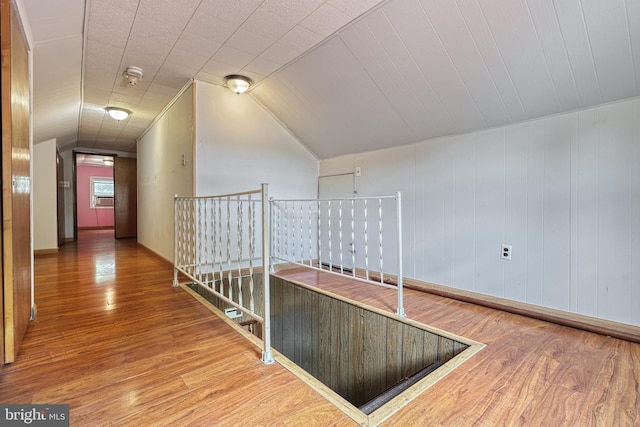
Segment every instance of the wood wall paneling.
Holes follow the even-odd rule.
[[[316,331],[318,335],[318,348],[328,348],[331,344],[329,337],[331,325],[331,305],[329,299],[319,297],[318,302],[319,317],[318,318],[319,322]],[[318,360],[317,365],[312,368],[311,374],[320,380],[325,377],[329,378],[329,374],[331,367],[331,362],[326,352],[318,352],[316,348],[316,353],[318,356]],[[277,290],[277,284],[272,283],[272,290]],[[283,294],[280,298],[285,298]],[[283,354],[288,355],[283,350]]]
[[[388,366],[387,371],[387,381],[391,384],[396,383],[403,378],[402,366],[403,350],[402,324],[395,322],[387,322],[386,328],[387,344],[388,344],[387,361]]]
[[[403,358],[402,363],[403,369],[402,371],[403,377],[408,377],[415,373],[423,367],[422,362],[424,353],[423,348],[423,334],[415,328],[406,325],[402,325]]]
[[[5,137],[5,132],[10,132],[10,111],[5,111],[11,103],[10,100],[10,83],[8,74],[10,63],[10,45],[5,45],[5,40],[10,40],[9,19],[5,19],[5,15],[9,13],[10,7],[9,1],[0,0],[0,51],[2,67],[0,71],[0,95],[1,101],[0,105],[1,109],[0,114],[0,129],[2,141],[2,145],[0,163],[3,184],[4,183],[5,157],[5,141],[9,141],[9,136]],[[5,325],[4,292],[4,281],[5,275],[3,262],[0,262],[0,271],[3,285],[0,289],[4,296],[0,301],[0,366],[4,366],[5,354]],[[0,237],[4,246],[4,221],[0,233]],[[5,186],[2,184],[2,191],[5,192]],[[1,255],[4,257],[4,250]]]
[[[359,350],[363,352],[362,363],[363,367],[367,371],[363,381],[365,390],[384,390],[388,388],[387,377],[387,370],[389,366],[387,361],[388,353],[386,319],[378,314],[367,310],[361,310],[360,317],[354,320],[361,323],[363,327],[363,349],[354,348],[350,349],[350,354],[354,354]],[[384,352],[379,351],[380,348],[385,348]],[[353,344],[358,345],[358,341]]]
[[[317,342],[314,342],[314,337],[316,336],[313,332],[316,327],[318,308],[317,309],[318,301],[317,293],[314,293],[303,290],[303,297],[301,310],[303,314],[301,318],[302,350],[301,355],[301,367],[308,372],[313,365],[315,357],[314,349],[317,345]]]
[[[444,363],[469,346],[406,323],[401,322],[379,313],[292,283],[274,276],[271,283],[272,315],[272,341],[274,348],[357,407],[363,404],[395,384],[403,378],[409,377],[435,362]]]
[[[354,350],[353,346],[357,344],[358,340],[346,339],[340,339],[340,350],[337,354],[338,359],[337,362],[338,369],[337,376],[337,387],[347,395],[354,393],[351,380],[351,376],[358,373],[358,367],[356,362],[350,364],[350,355],[354,354]],[[356,313],[352,313],[348,304],[340,304],[340,322],[338,326],[337,333],[340,337],[350,337],[352,331],[357,334],[360,329],[356,326],[352,326],[353,322],[359,321],[353,317]],[[316,293],[306,289],[307,296],[310,296]]]
[[[439,356],[439,336],[432,334],[428,334],[423,339],[423,347],[424,361],[425,365],[429,365],[437,362],[444,359]]]
[[[357,320],[351,322],[351,329],[346,338],[350,344],[349,348],[353,351],[350,356],[351,360],[349,397],[355,397],[353,402],[364,401],[364,394],[371,391],[365,389],[365,382],[364,378],[367,374],[367,368],[364,363],[362,349],[366,326],[363,321],[363,313],[361,309],[351,306],[351,317]],[[324,298],[320,294],[319,299]]]

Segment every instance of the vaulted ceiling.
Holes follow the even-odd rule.
[[[499,126],[640,95],[640,3],[636,0],[138,0],[17,0],[26,10],[34,41],[34,143],[57,137],[62,149],[75,146],[135,152],[135,141],[174,96],[192,78],[222,85],[226,74],[245,74],[255,82],[248,95],[257,98],[320,159],[417,142],[431,138]],[[106,106],[121,106],[134,112],[130,118],[117,123],[104,114]],[[133,88],[122,75],[128,66],[142,67],[145,77]]]

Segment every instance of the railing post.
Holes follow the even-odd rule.
[[[264,183],[261,185],[262,193],[262,248],[263,270],[263,299],[264,303],[263,314],[263,341],[264,347],[262,355],[262,362],[266,364],[270,364],[274,363],[271,347],[270,326],[270,274],[271,270],[270,249],[270,205],[268,197],[268,184]]]
[[[397,284],[398,302],[398,306],[396,314],[400,316],[406,317],[403,304],[403,281],[402,236],[402,226],[401,193],[396,191],[396,204],[397,226]]]
[[[179,223],[178,214],[178,203],[177,201],[178,195],[174,193],[174,277],[172,287],[179,287],[177,266],[178,262],[178,221]]]

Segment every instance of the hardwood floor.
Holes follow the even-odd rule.
[[[279,364],[265,365],[260,362],[260,350],[180,288],[172,288],[172,267],[131,240],[113,240],[113,230],[82,232],[78,243],[65,245],[57,255],[37,256],[35,264],[37,319],[28,329],[16,361],[0,370],[0,403],[70,403],[72,426],[192,426],[352,426],[357,424]],[[410,318],[484,343],[488,346],[382,424],[390,426],[486,426],[509,425],[544,426],[640,426],[640,345],[427,294],[408,289],[404,306]],[[330,275],[292,269],[278,274],[302,281],[391,312],[395,311],[395,296],[392,290],[373,286],[349,283]]]
[[[164,261],[157,258],[131,240],[114,240],[112,230],[81,232],[79,243],[64,245],[59,254],[37,257],[35,263],[37,321],[29,327],[16,362],[1,369],[0,403],[69,403],[71,426],[100,426],[217,425],[221,426],[302,425],[351,425],[350,419],[278,364],[265,365],[261,362],[259,349],[217,317],[182,289],[172,287],[172,268]]]
[[[429,294],[408,290],[405,295],[405,310],[411,319],[487,344],[485,348],[390,418],[382,425],[405,426],[598,426],[616,427],[640,425],[640,344],[625,341]],[[278,273],[282,277],[316,286],[323,289],[391,312],[395,312],[395,291],[373,286],[357,285],[334,279],[326,274],[300,269]]]

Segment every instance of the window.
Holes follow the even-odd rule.
[[[90,208],[112,208],[114,203],[114,187],[113,178],[109,177],[90,177]]]

